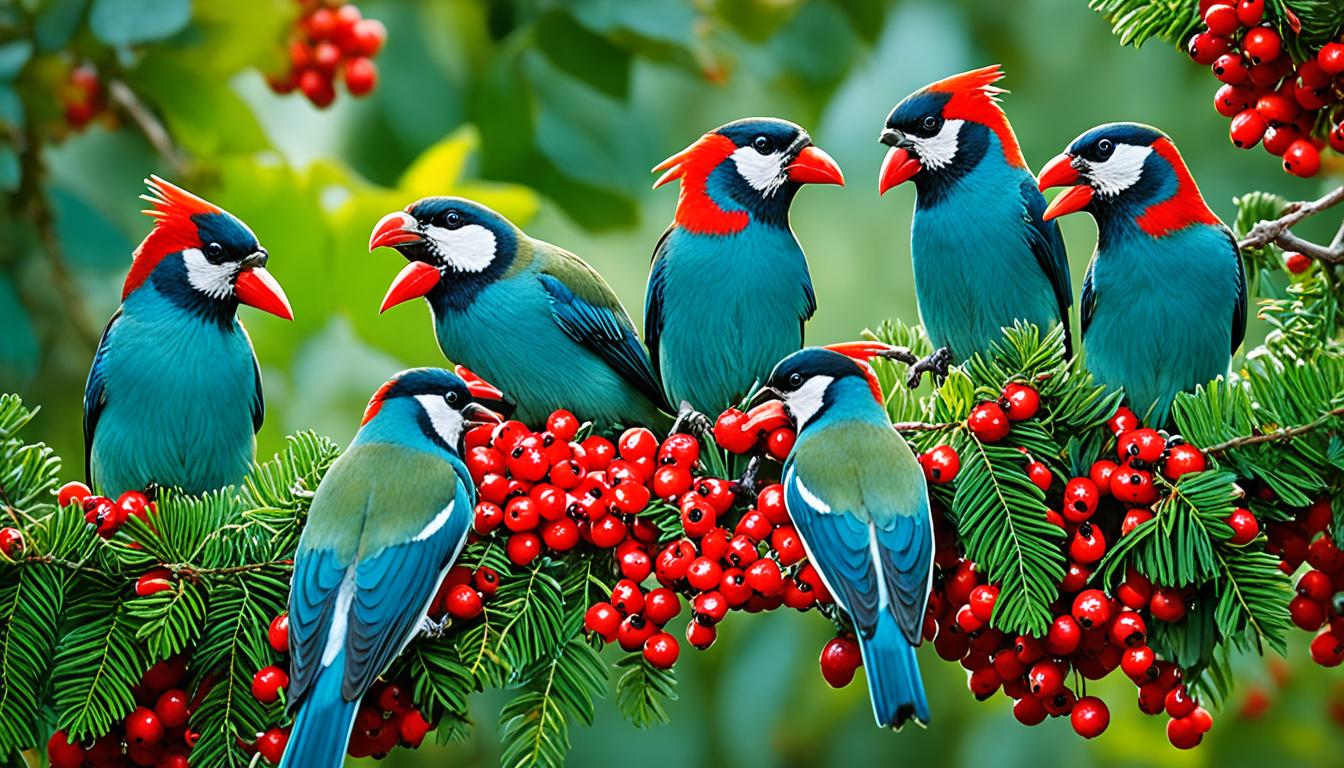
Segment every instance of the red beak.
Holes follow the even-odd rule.
[[[407,264],[396,277],[387,291],[379,310],[380,314],[392,307],[410,300],[424,296],[440,281],[440,274],[438,268],[424,262],[414,261]]]
[[[919,160],[910,154],[908,150],[900,147],[891,147],[885,157],[880,170],[879,179],[879,195],[883,194],[891,188],[899,185],[911,179],[923,169]]]
[[[818,183],[844,185],[843,175],[838,165],[830,155],[816,146],[809,145],[801,150],[787,169],[789,180],[799,183]]]
[[[757,405],[748,412],[748,419],[741,425],[741,431],[745,434],[765,434],[780,428],[792,425],[792,421],[788,414],[782,401],[772,399]]]
[[[372,251],[379,247],[393,247],[408,243],[419,242],[424,239],[418,230],[418,223],[412,216],[402,211],[397,211],[386,215],[378,222],[370,236],[369,245],[369,250]]]
[[[237,276],[234,287],[235,295],[239,302],[253,307],[287,320],[293,320],[292,309],[282,288],[272,275],[263,267],[258,266],[244,270]]]
[[[500,419],[512,414],[516,406],[502,391],[461,364],[455,366],[455,371],[466,383],[469,391],[477,404],[489,409]]]
[[[1079,184],[1080,176],[1073,164],[1074,157],[1066,153],[1054,158],[1043,167],[1038,177],[1038,186],[1042,191],[1052,187],[1074,185],[1050,202],[1043,214],[1043,220],[1049,221],[1057,217],[1082,210],[1093,200],[1094,189],[1086,183]]]

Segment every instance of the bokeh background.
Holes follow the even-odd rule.
[[[441,362],[423,304],[407,304],[379,318],[376,306],[403,261],[391,252],[366,253],[367,233],[380,215],[430,193],[471,195],[503,211],[534,235],[572,249],[600,269],[638,319],[651,249],[672,215],[676,192],[650,189],[649,168],[714,126],[739,117],[770,114],[800,122],[845,169],[849,186],[809,188],[794,203],[792,222],[811,263],[820,308],[807,332],[815,343],[845,340],[891,316],[916,321],[909,252],[913,188],[875,195],[881,123],[896,100],[929,81],[996,61],[1007,69],[1005,106],[1034,169],[1088,127],[1117,119],[1152,123],[1173,135],[1215,211],[1231,219],[1235,194],[1264,188],[1296,199],[1315,195],[1320,183],[1291,179],[1263,154],[1235,152],[1211,104],[1215,81],[1168,47],[1122,48],[1083,0],[651,0],[360,2],[390,33],[375,94],[318,112],[300,97],[272,94],[262,73],[282,67],[282,45],[297,8],[286,0],[196,1],[189,26],[149,52],[127,51],[128,83],[145,95],[169,129],[175,149],[169,159],[129,120],[42,143],[40,183],[16,186],[16,157],[0,155],[0,391],[18,391],[43,410],[31,430],[68,457],[69,475],[79,472],[81,387],[98,333],[117,303],[132,249],[150,228],[137,198],[150,171],[189,186],[245,219],[272,253],[271,270],[287,289],[297,316],[293,323],[243,309],[263,367],[268,409],[259,452],[269,456],[289,432],[312,428],[343,442],[353,434],[368,393],[396,369]],[[1240,669],[1241,686],[1199,751],[1179,754],[1165,743],[1161,718],[1141,718],[1129,683],[1111,679],[1099,686],[1112,707],[1113,726],[1095,743],[1077,739],[1065,719],[1027,730],[1013,721],[1007,700],[973,701],[960,668],[920,651],[936,721],[931,729],[892,735],[872,728],[862,678],[843,691],[826,688],[815,659],[831,628],[816,616],[781,612],[731,619],[711,652],[683,654],[680,693],[669,727],[636,732],[607,701],[592,729],[575,728],[570,765],[663,767],[862,765],[1344,765],[1341,677],[1303,662],[1300,637],[1292,660],[1271,670],[1249,658]],[[476,732],[468,743],[393,754],[389,766],[491,766],[498,761],[495,724],[503,696],[486,693],[475,700]],[[1094,247],[1095,229],[1087,216],[1063,221],[1076,286]],[[62,76],[40,74],[24,93],[30,122],[60,123],[55,92],[49,116],[33,110],[33,90]],[[0,25],[44,2],[0,0]],[[1267,712],[1243,714],[1247,692],[1270,701]],[[1155,343],[1165,329],[1135,328],[1135,344]]]

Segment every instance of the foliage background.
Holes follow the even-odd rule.
[[[401,260],[388,252],[366,254],[367,232],[380,215],[430,193],[478,196],[539,236],[571,248],[597,266],[638,318],[652,245],[672,215],[674,190],[650,191],[647,169],[718,123],[758,113],[802,123],[847,172],[848,187],[808,189],[795,203],[792,223],[810,257],[820,308],[808,331],[812,342],[843,341],[891,316],[916,320],[908,245],[913,188],[874,195],[880,125],[895,100],[933,79],[998,60],[1007,70],[1005,106],[1034,169],[1087,127],[1116,119],[1153,123],[1173,135],[1215,210],[1230,220],[1233,195],[1264,188],[1295,199],[1315,196],[1325,182],[1289,178],[1261,153],[1236,153],[1226,141],[1226,122],[1212,111],[1213,78],[1167,48],[1122,49],[1082,0],[901,0],[639,0],[451,0],[360,3],[391,31],[374,96],[318,113],[299,97],[272,95],[257,67],[279,67],[281,42],[296,7],[288,0],[196,1],[188,27],[133,60],[127,82],[161,113],[177,144],[182,167],[164,158],[133,125],[99,126],[44,150],[49,175],[37,190],[14,190],[10,156],[0,160],[0,353],[0,391],[17,391],[43,408],[31,432],[55,446],[76,473],[83,379],[98,331],[117,303],[130,252],[149,227],[136,197],[151,170],[188,185],[246,219],[272,253],[271,269],[288,291],[298,319],[292,324],[244,309],[265,375],[268,411],[259,451],[268,456],[289,432],[311,427],[342,442],[352,435],[369,392],[396,369],[440,362],[423,306],[407,305],[378,318],[375,308]],[[1047,758],[1076,765],[1334,764],[1344,744],[1327,702],[1344,700],[1340,675],[1307,664],[1299,636],[1289,682],[1267,715],[1251,723],[1225,712],[1200,750],[1179,754],[1166,745],[1159,718],[1140,718],[1127,681],[1101,684],[1115,720],[1098,742],[1081,742],[1062,720],[1029,730],[1016,724],[1004,699],[980,705],[965,690],[963,670],[921,651],[935,718],[933,729],[892,736],[872,728],[862,681],[838,692],[825,687],[814,661],[829,628],[816,617],[782,613],[732,619],[710,653],[683,655],[681,695],[668,728],[636,732],[606,703],[594,728],[575,730],[571,765],[738,766],[849,764],[1030,765]],[[493,766],[499,757],[494,725],[502,697],[484,695],[476,702],[478,730],[468,744],[393,755],[387,766]],[[31,74],[24,92],[31,125],[58,120],[54,72]],[[1094,246],[1095,230],[1087,216],[1063,220],[1076,285]],[[0,0],[0,52],[10,13],[48,6],[83,6],[81,0]],[[1242,688],[1275,689],[1262,663],[1246,660]],[[32,213],[34,202],[55,214],[49,232]],[[1136,343],[1147,343],[1162,329],[1136,329]]]

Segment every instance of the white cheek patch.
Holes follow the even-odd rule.
[[[766,196],[773,194],[784,183],[783,155],[780,151],[763,155],[749,146],[739,148],[732,153],[731,157],[739,174],[752,188]]]
[[[833,380],[830,376],[818,375],[809,379],[798,389],[788,395],[786,401],[789,410],[796,420],[799,430],[816,415],[823,405],[825,391]]]
[[[485,270],[493,261],[496,255],[496,237],[492,231],[482,225],[470,224],[456,229],[448,229],[435,226],[426,226],[423,230],[424,236],[430,240],[439,256],[447,265],[460,272],[476,273]]]
[[[1117,143],[1111,157],[1103,162],[1088,161],[1088,175],[1097,193],[1103,197],[1112,197],[1119,194],[1134,185],[1141,177],[1145,161],[1153,151],[1151,147]]]
[[[928,138],[923,138],[907,135],[914,144],[921,164],[929,169],[936,170],[942,169],[952,163],[958,151],[958,140],[960,129],[965,121],[958,119],[952,119],[944,122],[938,134]]]
[[[451,447],[457,446],[462,433],[464,419],[461,413],[446,403],[441,396],[424,394],[414,396],[417,402],[429,417],[431,424],[444,443]]]
[[[189,282],[194,289],[214,299],[221,300],[228,298],[233,292],[233,278],[238,265],[231,262],[211,264],[200,249],[187,249],[182,252]]]

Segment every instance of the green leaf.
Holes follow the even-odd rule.
[[[533,33],[539,49],[559,69],[615,99],[625,99],[628,93],[631,64],[630,54],[604,37],[591,31],[576,20],[570,13],[560,10],[552,10],[542,15],[534,24]]]
[[[107,733],[113,723],[123,719],[136,705],[133,688],[149,665],[147,656],[135,638],[136,627],[124,603],[120,602],[120,586],[105,580],[80,578],[77,590],[80,599],[70,602],[65,623],[69,628],[60,641],[51,674],[52,702],[57,714],[57,724],[75,738],[94,738]]]
[[[186,27],[191,17],[191,0],[95,0],[90,15],[90,28],[100,40],[110,46],[119,47],[160,40],[170,37]]]
[[[677,700],[675,671],[653,667],[637,652],[618,660],[616,667],[625,669],[618,680],[616,690],[618,707],[626,719],[637,728],[648,728],[667,723],[669,719],[665,707],[666,702]]]
[[[64,48],[75,32],[83,16],[88,0],[48,0],[43,6],[34,23],[34,36],[39,50],[45,52],[55,51]]]
[[[30,59],[33,52],[33,46],[30,40],[15,40],[0,45],[0,81],[8,81],[13,79]]]
[[[248,104],[235,93],[228,81],[202,72],[185,53],[162,52],[150,55],[127,79],[137,93],[161,111],[175,140],[191,153],[207,157],[231,154],[247,154],[269,149],[269,141]]]

